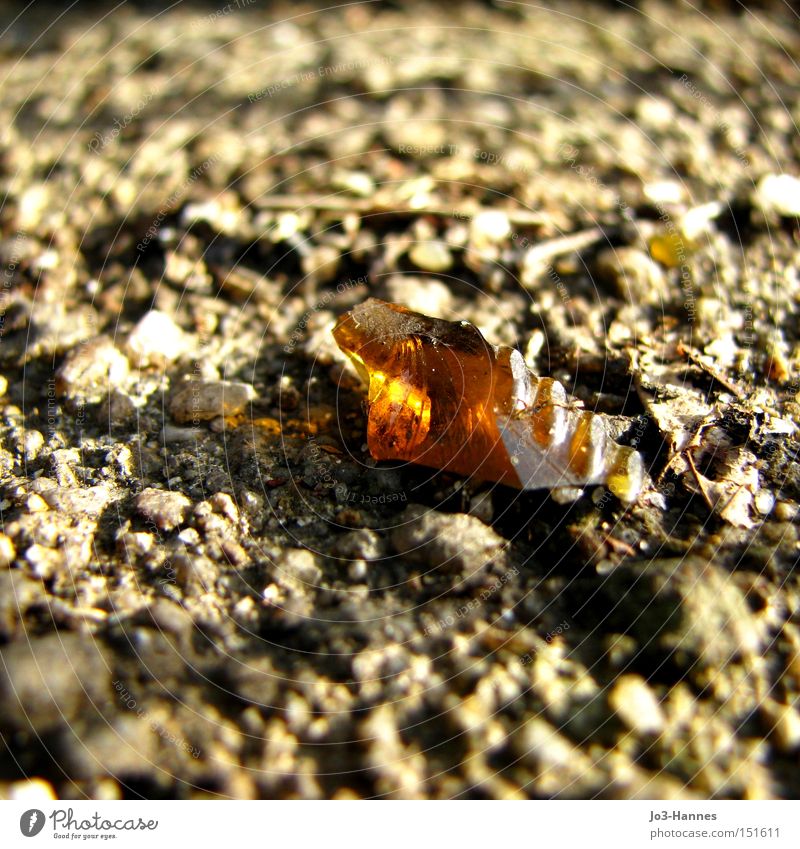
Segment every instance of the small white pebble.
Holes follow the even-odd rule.
[[[532,331],[525,349],[524,359],[527,366],[536,372],[538,365],[538,356],[545,344],[546,338],[543,332],[538,328]]]
[[[201,428],[193,428],[181,427],[167,424],[161,430],[158,437],[159,442],[172,444],[197,441],[205,436],[205,431]]]
[[[30,462],[36,459],[45,443],[44,437],[40,431],[36,430],[26,430],[23,439],[23,451],[26,462]]]
[[[181,215],[181,222],[185,225],[189,225],[194,222],[205,221],[220,232],[228,234],[233,233],[240,222],[240,214],[239,209],[215,199],[207,201],[187,204]]]
[[[51,270],[58,267],[60,260],[58,253],[54,250],[46,250],[33,260],[32,265],[36,270]]]
[[[442,241],[422,241],[413,245],[409,252],[409,257],[416,266],[424,270],[432,272],[444,272],[452,266],[452,256],[448,246]]]
[[[176,359],[183,353],[186,347],[184,333],[167,314],[157,310],[152,310],[145,315],[132,330],[127,343],[128,353],[136,366],[152,365],[163,365]]]
[[[360,197],[368,197],[375,193],[375,185],[373,179],[367,172],[338,172],[334,177],[334,182],[337,188],[342,188]]]
[[[8,790],[8,798],[11,801],[30,802],[41,802],[52,801],[57,798],[55,791],[50,783],[43,779],[39,778],[19,781],[11,783]]]
[[[470,231],[472,240],[476,247],[486,246],[501,243],[511,235],[511,225],[507,215],[503,212],[498,210],[489,210],[477,214],[471,222]]]
[[[180,526],[187,519],[193,503],[182,492],[153,488],[149,488],[142,491],[135,499],[135,508],[137,513],[161,531],[171,531]]]
[[[193,547],[197,546],[202,542],[198,531],[194,528],[186,528],[179,533],[177,539],[185,545]]]
[[[771,512],[775,504],[775,498],[773,494],[766,490],[760,490],[755,496],[754,501],[755,507],[759,514],[766,516]]]
[[[271,583],[265,587],[262,593],[262,598],[266,604],[278,604],[282,596],[282,592],[279,586],[275,583]]]
[[[54,576],[59,569],[63,564],[64,560],[63,555],[59,552],[53,549],[37,544],[33,544],[25,551],[25,560],[30,564],[32,573],[39,579],[46,580]]]
[[[288,212],[280,215],[277,220],[276,227],[271,235],[273,242],[279,242],[292,237],[300,229],[302,225],[300,217],[294,213]]]
[[[155,540],[154,534],[145,532],[127,532],[118,541],[119,548],[129,556],[133,555],[142,556],[152,550]]]
[[[0,533],[0,568],[4,568],[10,566],[14,561],[16,554],[15,546],[10,538],[6,534]]]
[[[358,559],[351,562],[348,566],[348,576],[350,580],[358,582],[367,580],[368,574],[368,564],[362,559]]]
[[[685,213],[680,220],[680,230],[685,239],[691,241],[696,241],[711,230],[713,220],[721,214],[723,207],[720,202],[710,202],[692,208]]]
[[[190,380],[178,385],[170,397],[168,406],[171,415],[178,424],[197,424],[203,421],[209,421],[221,416],[231,416],[240,413],[255,396],[255,391],[251,385],[239,382]]]
[[[778,705],[774,713],[774,727],[771,735],[779,750],[787,754],[796,751],[800,744],[800,716],[796,710],[789,705]]]
[[[680,183],[675,181],[666,180],[664,181],[658,181],[646,184],[643,188],[643,194],[651,203],[666,204],[676,204],[681,202],[684,198],[684,191],[683,187]]]
[[[28,513],[37,513],[49,511],[49,507],[45,500],[37,493],[32,493],[24,499],[24,506]]]
[[[222,492],[216,492],[210,499],[210,503],[214,511],[219,514],[223,515],[231,521],[234,522],[238,521],[239,516],[239,512],[233,498],[228,493]]]
[[[800,179],[788,174],[770,174],[762,178],[757,187],[754,198],[755,203],[766,213],[772,212],[784,217],[800,216]]]
[[[394,275],[386,281],[387,293],[392,300],[405,305],[412,310],[432,315],[446,317],[452,310],[453,295],[451,289],[437,279],[417,277],[402,275]]]
[[[628,674],[620,677],[615,684],[609,696],[609,705],[623,723],[632,730],[641,733],[659,733],[663,728],[666,721],[660,704],[654,693],[645,680],[636,674]]]

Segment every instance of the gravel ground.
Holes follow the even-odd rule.
[[[652,1],[634,9],[575,1],[551,9],[518,5],[357,4],[338,11],[241,1],[224,6],[182,3],[168,12],[130,5],[15,13],[4,3],[0,56],[0,266],[0,657],[0,795],[72,798],[798,798],[800,635],[798,560],[800,368],[798,259],[800,30],[786,5],[692,7]],[[375,464],[365,451],[363,393],[329,335],[335,317],[372,294],[444,318],[473,320],[491,342],[517,346],[535,373],[556,376],[589,408],[614,416],[623,441],[641,450],[653,481],[648,497],[627,511],[602,488],[564,505],[545,492],[518,492],[412,466]]]

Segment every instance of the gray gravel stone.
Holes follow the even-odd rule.
[[[38,301],[32,309],[30,318],[31,330],[30,338],[26,338],[21,345],[21,356],[27,360],[41,355],[58,356],[95,335],[99,320],[96,310],[86,304],[68,309],[62,299],[54,302],[46,302]]]
[[[146,608],[141,610],[135,615],[134,620],[137,624],[141,624],[162,630],[180,637],[186,636],[193,629],[193,621],[191,615],[181,606],[166,598],[157,598]]]
[[[611,284],[616,294],[627,303],[662,305],[670,298],[666,286],[666,281],[662,268],[644,252],[636,248],[628,247],[606,248],[598,254],[596,261],[597,274],[603,280]]]
[[[178,385],[169,399],[169,411],[174,420],[180,424],[193,424],[214,419],[221,416],[231,416],[242,412],[255,395],[253,387],[248,384],[224,381],[196,381],[192,380]]]
[[[453,306],[453,294],[449,287],[441,281],[433,278],[420,277],[404,275],[392,277],[386,281],[387,297],[389,301],[405,304],[409,309],[435,316],[445,317],[451,314]]]
[[[281,579],[294,579],[312,587],[317,585],[322,577],[322,571],[318,565],[316,556],[312,552],[301,549],[288,549],[277,563],[277,576]]]
[[[67,354],[62,364],[56,373],[56,387],[61,394],[70,398],[84,398],[97,401],[104,394],[124,384],[129,372],[128,358],[117,348],[109,337],[100,336],[89,340]]]
[[[423,241],[414,245],[409,252],[409,257],[414,264],[424,270],[436,273],[444,272],[452,267],[453,261],[449,247],[445,243],[438,241]]]
[[[354,560],[376,561],[386,556],[386,547],[384,539],[377,532],[367,529],[360,529],[346,533],[336,541],[333,551],[337,556]]]
[[[203,428],[184,427],[167,424],[159,431],[159,440],[169,444],[195,443],[205,437],[206,434]]]
[[[109,669],[104,655],[95,643],[76,633],[54,633],[37,639],[33,649],[26,641],[4,647],[0,653],[2,660],[0,667],[0,692],[3,702],[3,724],[19,729],[35,728],[42,732],[61,726],[68,726],[74,723],[85,713],[91,716],[107,701],[109,689]]]
[[[42,495],[44,499],[52,509],[65,513],[77,519],[87,518],[92,519],[98,518],[113,497],[113,493],[108,486],[99,485],[94,487],[65,489],[59,488],[50,489]]]
[[[133,364],[138,367],[155,366],[164,366],[176,359],[186,350],[186,340],[183,332],[166,313],[156,310],[152,310],[143,316],[132,330],[127,340],[127,352]]]
[[[44,601],[44,592],[40,581],[32,579],[21,571],[0,569],[0,635],[5,640],[9,640],[23,632],[24,627],[23,622],[29,608]]]
[[[447,571],[458,572],[482,569],[493,563],[499,564],[504,561],[506,541],[490,528],[475,517],[461,514],[445,514],[417,505],[410,505],[401,515],[390,537],[395,552],[411,562]]]
[[[101,426],[124,427],[131,432],[137,429],[137,409],[132,399],[125,393],[117,389],[113,389],[104,396],[97,412],[97,421]]]

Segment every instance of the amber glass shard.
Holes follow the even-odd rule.
[[[512,378],[509,369],[496,368],[495,353],[474,326],[464,322],[449,322],[422,316],[400,306],[370,299],[341,318],[334,331],[335,340],[368,379],[369,411],[366,442],[373,457],[380,460],[406,460],[485,479],[514,483],[514,475],[500,439],[493,407],[496,391],[510,396]]]
[[[634,501],[641,487],[641,463],[609,439],[600,416],[574,408],[561,384],[550,378],[537,378],[529,373],[518,351],[489,345],[474,325],[427,317],[397,305],[371,298],[340,318],[333,335],[367,384],[368,411],[367,445],[376,460],[403,460],[521,488],[572,487],[607,481],[621,500]]]
[[[566,393],[562,385],[550,378],[539,378],[532,415],[534,433],[538,442],[542,445],[556,445],[561,443],[566,436],[567,414],[567,398]]]
[[[635,501],[642,487],[644,479],[644,468],[641,455],[633,449],[629,447],[615,445],[607,480],[608,489],[623,502]]]
[[[600,418],[588,411],[578,415],[570,444],[569,464],[572,470],[579,479],[592,480],[602,469],[603,453],[606,447],[606,435]]]

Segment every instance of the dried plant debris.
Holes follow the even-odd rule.
[[[225,15],[184,2],[153,17],[132,3],[103,16],[89,3],[54,12],[3,3],[0,187],[0,695],[0,796],[240,798],[797,798],[800,737],[800,534],[800,380],[797,101],[800,36],[779,4],[763,3],[741,15],[718,3],[706,11],[656,0],[639,9],[574,1],[568,7],[518,4],[357,4],[333,10],[286,4],[233,4]],[[640,457],[653,489],[633,500],[603,473],[577,501],[473,479],[454,466],[376,459],[364,396],[332,334],[338,320],[372,298],[471,328],[527,371],[551,380],[629,458]],[[466,371],[460,377],[465,393],[484,388]]]
[[[758,387],[741,388],[721,372],[707,365],[704,359],[691,356],[690,363],[704,366],[698,374],[669,358],[669,353],[662,348],[657,355],[655,349],[635,358],[636,384],[648,415],[654,420],[668,448],[669,456],[661,477],[668,473],[679,476],[686,489],[702,496],[711,511],[730,524],[751,529],[770,512],[777,498],[776,492],[759,477],[763,463],[754,451],[756,440],[762,440],[769,435],[779,439],[797,439],[798,427],[793,421],[762,405],[769,402],[769,394]],[[707,375],[717,386],[716,400],[712,400],[709,392],[697,388]]]

